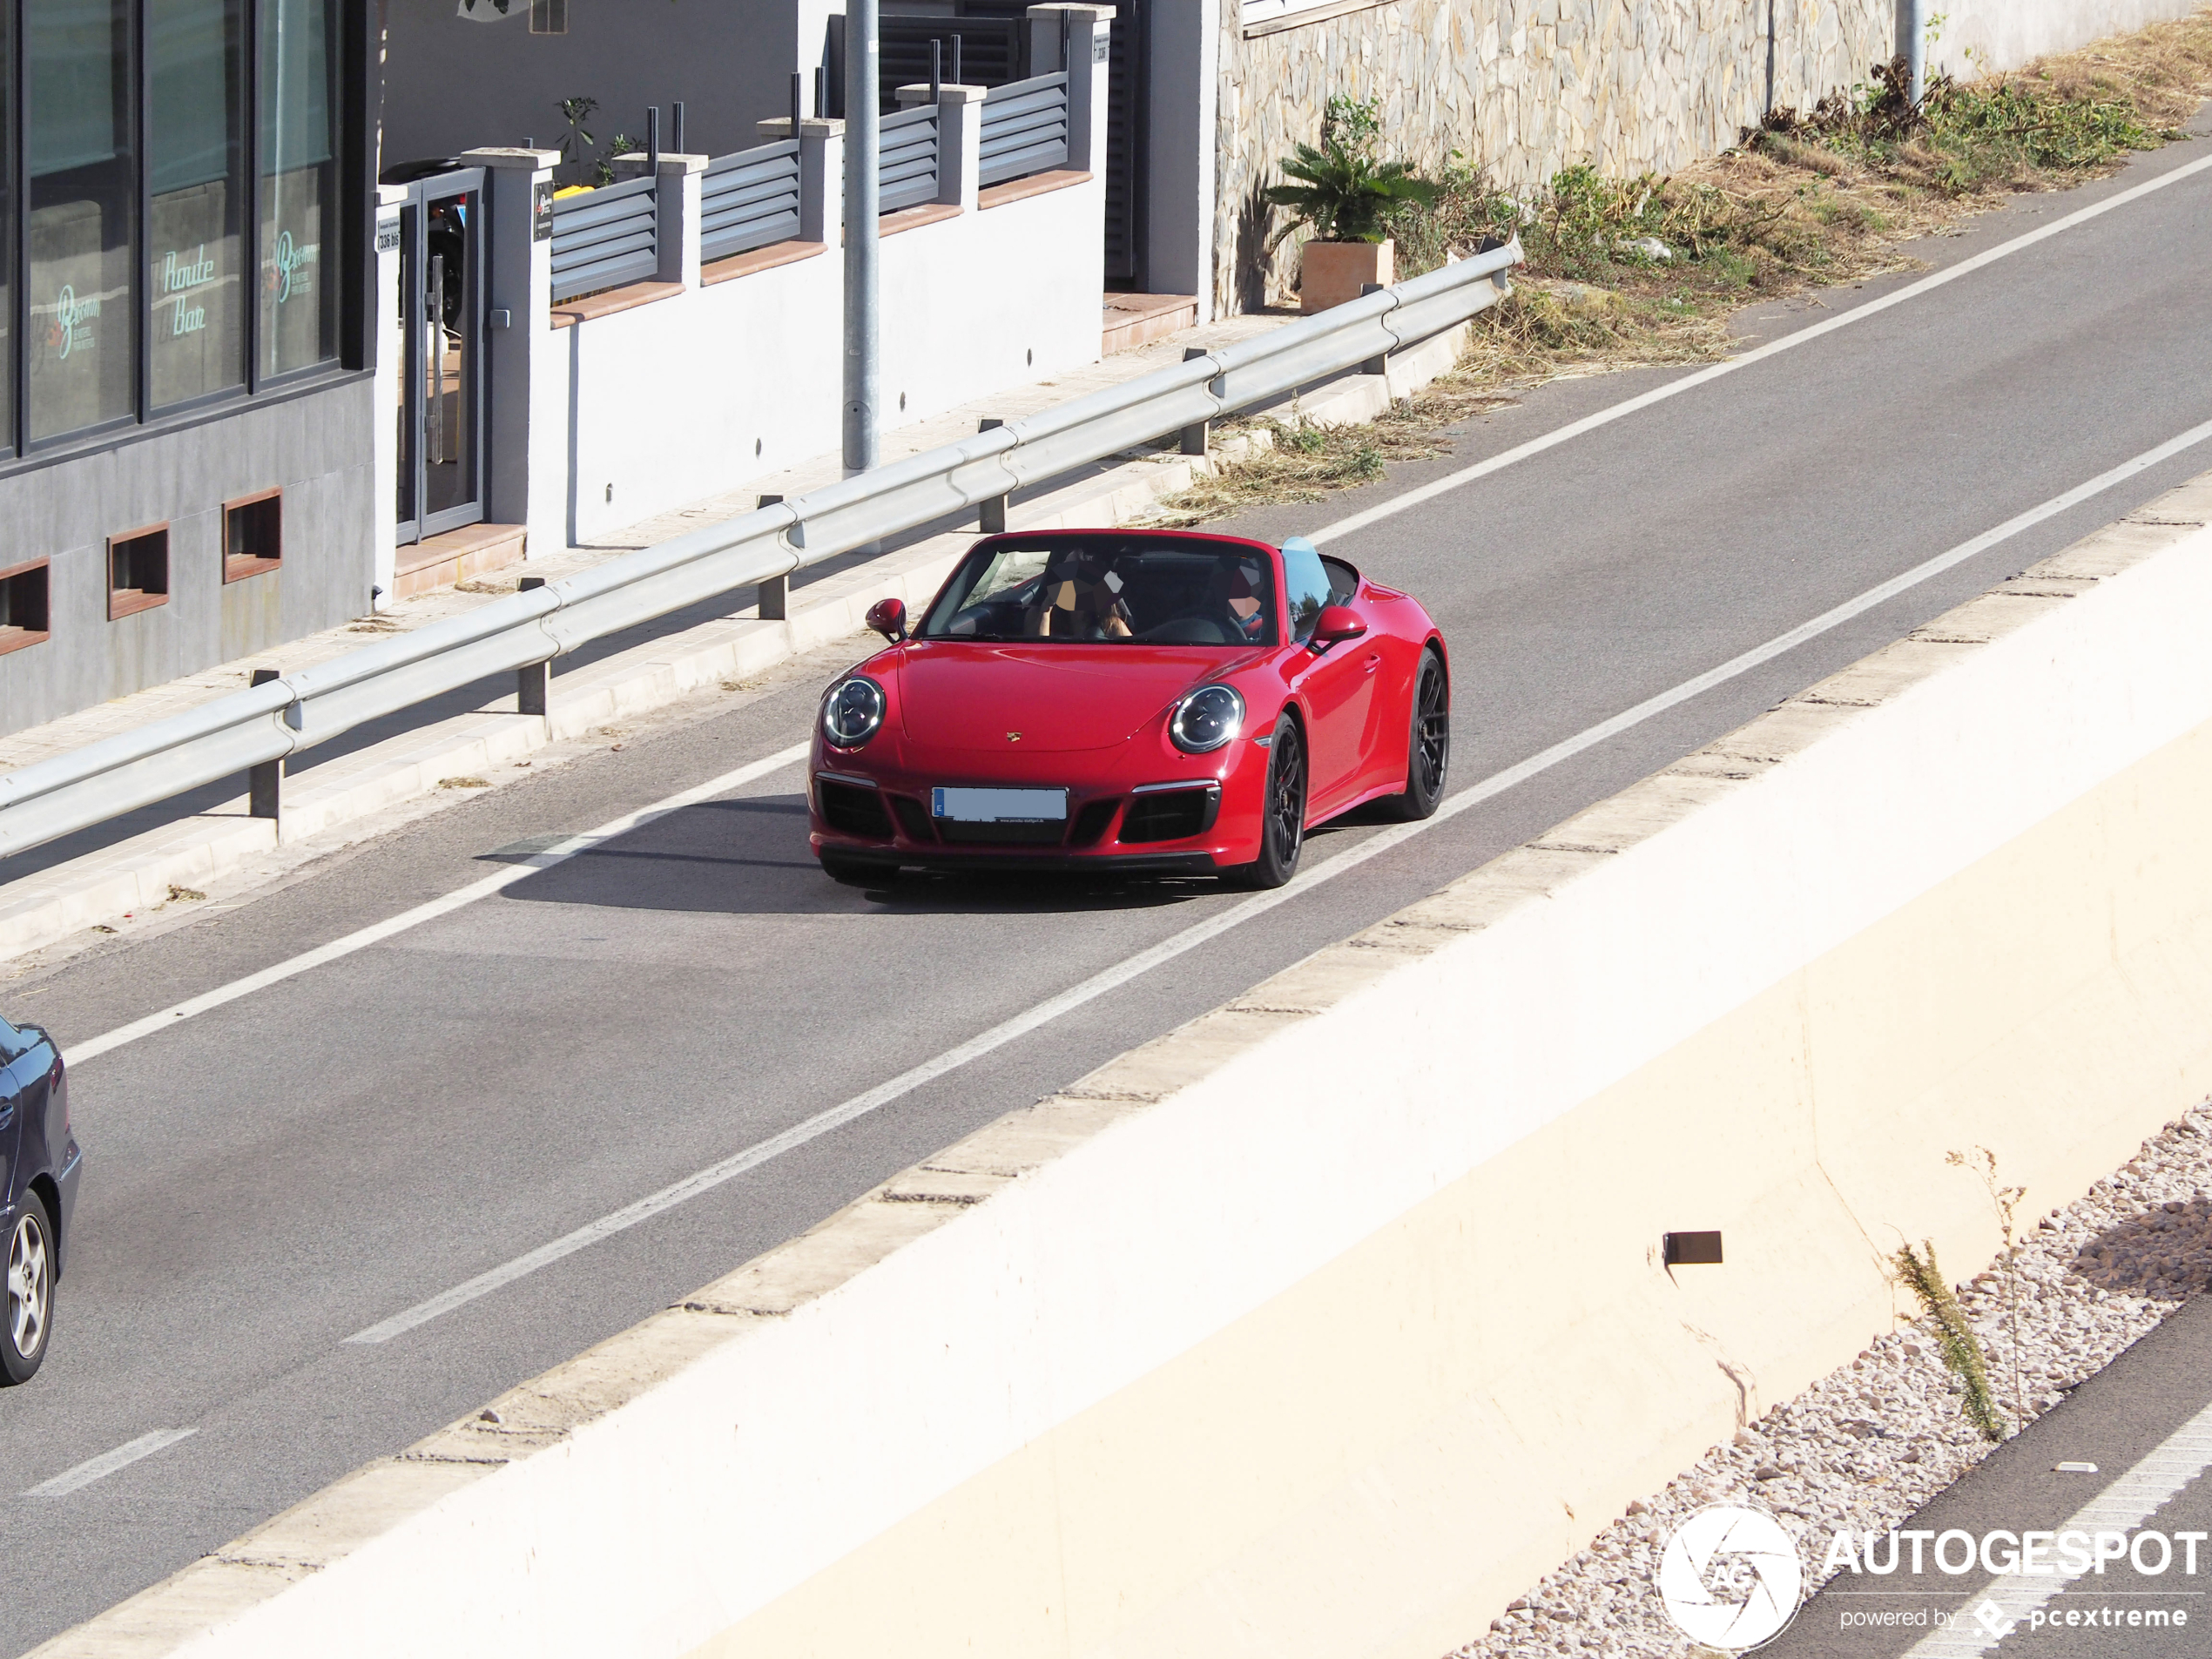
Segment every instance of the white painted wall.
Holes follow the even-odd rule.
[[[834,246],[821,254],[559,330],[574,366],[568,416],[560,428],[532,433],[537,457],[574,453],[574,536],[578,542],[838,448],[840,441],[842,262]],[[1103,181],[1090,182],[907,230],[880,243],[886,429],[1098,357],[1102,326]]]
[[[1930,54],[1931,65],[1958,77],[2013,69],[2037,57],[2071,51],[2101,38],[2141,29],[2152,23],[2185,17],[2198,10],[2202,0],[1926,0],[1926,12],[1944,17]]]

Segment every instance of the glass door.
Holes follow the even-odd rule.
[[[404,349],[389,370],[401,375],[398,439],[397,539],[402,545],[483,520],[482,475],[484,425],[483,323],[483,173],[472,169],[439,174],[415,184],[401,213],[400,330]]]

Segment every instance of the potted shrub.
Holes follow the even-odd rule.
[[[1281,169],[1294,182],[1269,186],[1263,197],[1270,205],[1287,209],[1292,217],[1268,242],[1270,253],[1291,233],[1304,226],[1312,233],[1302,248],[1301,309],[1309,314],[1359,297],[1364,284],[1390,285],[1394,280],[1394,242],[1385,233],[1389,213],[1406,205],[1433,205],[1439,186],[1418,176],[1407,162],[1377,160],[1374,152],[1380,125],[1377,105],[1338,96],[1328,100],[1320,145],[1298,145]]]

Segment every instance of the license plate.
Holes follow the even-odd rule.
[[[1067,790],[1042,789],[937,786],[933,791],[932,813],[936,819],[964,822],[1001,823],[1040,823],[1065,821],[1067,814]]]

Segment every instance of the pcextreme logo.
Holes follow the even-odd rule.
[[[1686,1636],[1707,1648],[1740,1654],[1769,1642],[1790,1624],[1803,1600],[1804,1574],[1796,1542],[1770,1514],[1738,1505],[1717,1505],[1694,1513],[1667,1539],[1657,1569],[1657,1588],[1668,1616]]]

